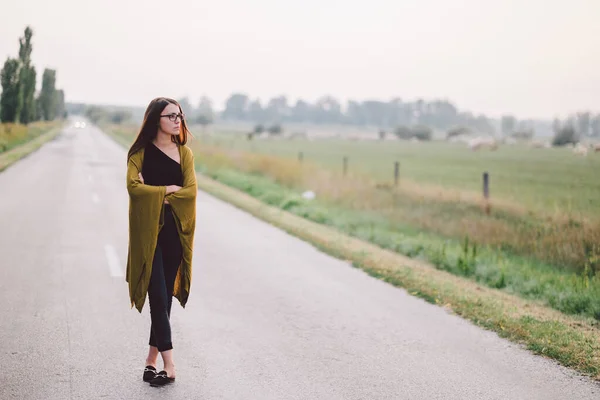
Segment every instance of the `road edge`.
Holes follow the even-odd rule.
[[[47,132],[28,142],[14,148],[4,153],[0,154],[0,172],[2,172],[18,161],[22,159],[36,151],[48,142],[56,138],[63,129],[64,127],[62,124],[61,126],[52,128]]]

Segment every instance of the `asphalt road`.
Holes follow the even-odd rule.
[[[124,276],[127,241],[128,200],[124,182],[126,152],[96,128],[68,128],[54,140],[0,174],[0,399],[285,399],[546,399],[600,399],[599,385],[453,315],[374,278],[253,217],[200,191],[191,295],[185,310],[174,301],[172,320],[177,382],[167,387],[153,388],[141,380],[147,347],[150,320],[147,305],[142,314],[130,308]]]

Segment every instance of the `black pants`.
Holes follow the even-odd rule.
[[[149,345],[157,347],[160,352],[173,349],[171,336],[170,317],[175,278],[182,259],[182,248],[170,206],[165,204],[164,224],[158,236],[158,240],[154,256],[150,281],[148,291],[151,319],[151,328]]]

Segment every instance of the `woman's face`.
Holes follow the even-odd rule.
[[[180,132],[181,118],[182,117],[178,106],[174,104],[169,103],[163,110],[161,114],[160,122],[159,127],[161,131],[167,134],[172,135],[179,135]]]

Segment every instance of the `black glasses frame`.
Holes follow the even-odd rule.
[[[185,115],[183,114],[179,114],[171,113],[173,114],[160,115],[161,119],[163,117],[168,117],[171,122],[176,122],[178,118],[181,122],[182,121],[185,119]]]

